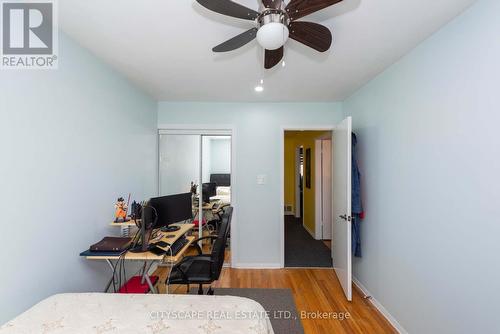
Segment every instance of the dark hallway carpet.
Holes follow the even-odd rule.
[[[331,250],[320,240],[315,240],[304,228],[301,223],[300,219],[290,216],[285,216],[285,267],[332,267]]]

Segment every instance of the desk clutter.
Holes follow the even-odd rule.
[[[194,225],[193,194],[192,192],[152,198],[139,203],[135,201],[130,205],[131,213],[127,215],[129,207],[130,194],[126,203],[121,196],[115,205],[115,218],[111,225],[130,229],[135,228],[135,233],[125,237],[106,236],[79,254],[89,260],[99,260],[107,262],[112,272],[112,276],[105,287],[104,292],[112,291],[116,293],[156,293],[155,285],[158,281],[158,276],[152,276],[148,273],[154,264],[165,264],[173,266],[184,258],[185,253],[193,244],[200,255],[202,250],[196,243],[208,238],[206,237],[198,239],[191,235]],[[128,261],[138,261],[143,263],[139,275],[135,274],[127,278],[127,272],[124,264]],[[224,227],[223,235],[228,236]],[[218,237],[211,235],[212,241]],[[207,220],[203,219],[205,226]]]
[[[132,238],[126,237],[105,237],[99,242],[93,245],[91,245],[89,250],[93,252],[100,251],[104,251],[111,252],[115,251],[120,252],[126,250],[129,246],[132,241]]]

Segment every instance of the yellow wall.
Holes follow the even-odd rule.
[[[284,192],[285,206],[292,206],[292,212],[295,212],[295,151],[298,146],[303,146],[304,150],[304,210],[303,214],[304,224],[312,233],[315,233],[315,140],[324,136],[331,132],[319,131],[285,131],[284,164]],[[309,147],[311,150],[311,188],[305,187],[305,152]]]

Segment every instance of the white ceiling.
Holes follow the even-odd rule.
[[[342,101],[379,73],[392,64],[475,1],[471,0],[347,0],[302,19],[324,24],[332,30],[334,37],[334,44],[328,52],[321,54],[292,40],[287,41],[285,52],[286,67],[277,66],[271,70],[263,70],[263,51],[255,41],[238,50],[225,54],[213,54],[210,48],[253,26],[252,22],[240,20],[213,13],[192,0],[59,0],[59,19],[62,30],[82,45],[104,60],[150,94],[159,100],[192,101]],[[257,0],[236,0],[242,4],[254,9],[258,8]],[[264,92],[258,94],[253,90],[262,77],[264,81]]]

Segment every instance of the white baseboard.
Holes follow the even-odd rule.
[[[408,333],[403,327],[385,308],[381,303],[377,301],[367,289],[363,285],[358,279],[353,276],[352,279],[353,283],[362,291],[365,296],[372,296],[369,300],[374,306],[389,322],[400,334],[408,334]]]
[[[302,225],[307,232],[315,239],[316,239],[315,233],[314,233],[304,224]]]
[[[282,268],[281,264],[279,263],[235,263],[232,267],[232,268],[243,269],[278,269]]]

